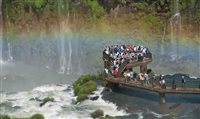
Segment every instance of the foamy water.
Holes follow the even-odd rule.
[[[79,104],[77,104],[73,103],[76,98],[73,93],[72,87],[69,85],[47,85],[43,86],[37,87],[30,91],[21,92],[13,93],[7,93],[3,92],[1,95],[2,99],[2,102],[0,106],[0,114],[8,114],[15,117],[27,117],[32,115],[36,113],[40,113],[44,115],[46,119],[91,119],[90,113],[96,110],[97,109],[101,109],[103,110],[105,115],[108,114],[112,116],[120,116],[129,115],[123,110],[118,110],[116,105],[110,102],[106,101],[105,102],[102,98],[101,92],[103,91],[103,87],[99,87],[97,91],[95,91],[95,94],[100,96],[98,100],[94,101],[90,100],[86,100]],[[54,102],[47,102],[44,106],[40,107],[40,101],[34,100],[34,98],[43,99],[47,97],[54,98]]]

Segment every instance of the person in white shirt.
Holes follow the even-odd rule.
[[[144,74],[145,81],[148,86],[149,83],[149,77],[147,73]]]

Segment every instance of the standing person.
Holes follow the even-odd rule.
[[[185,86],[186,81],[184,76],[182,76],[182,82],[181,80],[182,84],[182,88],[186,87]]]
[[[162,89],[166,89],[166,83],[164,79],[162,79],[161,82],[161,87]]]
[[[162,86],[162,83],[163,77],[160,73],[159,80],[160,86]]]
[[[173,79],[172,84],[172,89],[176,89],[176,86],[175,79]]]
[[[133,71],[130,67],[129,71],[130,73],[130,79],[133,80]]]
[[[145,73],[144,76],[146,85],[150,84],[149,83],[149,78],[147,73]]]
[[[139,78],[141,82],[142,86],[144,86],[144,75],[145,74],[141,73],[139,74]]]
[[[118,73],[118,69],[115,67],[113,72],[115,79],[117,77]]]

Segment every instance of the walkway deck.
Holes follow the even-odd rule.
[[[156,92],[162,94],[200,94],[200,89],[198,88],[180,88],[172,89],[172,87],[166,87],[166,89],[162,89],[161,87],[157,85],[154,87],[153,88],[152,84],[146,85],[146,86],[141,84],[140,82],[132,81],[125,82],[123,78],[118,78],[110,77],[105,79],[107,80],[107,81],[111,83],[118,84],[130,87],[132,87],[140,89],[147,90],[152,92]]]

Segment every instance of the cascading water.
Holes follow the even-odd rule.
[[[68,48],[69,48],[68,59],[67,70],[67,74],[70,74],[72,66],[72,48],[71,37],[71,33],[72,32],[68,31],[68,45],[69,43]],[[69,8],[69,1],[67,4],[67,22],[68,22],[70,17]]]
[[[67,32],[63,32],[65,31],[66,22],[67,24],[70,16],[69,13],[69,3],[66,5],[68,5],[67,8],[68,13],[67,14],[67,18],[65,19],[60,24],[60,37],[61,35],[60,42],[60,49],[61,47],[60,54],[60,66],[59,73],[60,73],[64,74],[66,70],[67,75],[68,74],[70,74],[72,61],[72,45],[70,35],[70,33],[67,29]],[[65,44],[66,36],[65,38],[66,33],[69,36],[67,37],[68,43],[68,61],[66,61],[66,57]],[[60,6],[59,4],[60,8],[59,6],[59,15],[60,13],[60,16],[63,11],[65,6],[62,4],[65,3],[61,0],[59,2]],[[67,71],[66,69],[67,67]]]
[[[71,39],[69,38],[68,40],[69,44],[68,42],[69,46],[68,45],[69,49],[69,52],[68,61],[67,74],[70,74],[71,69],[72,65],[71,67],[72,61],[71,62],[72,58],[72,48]]]
[[[171,45],[172,47],[175,43],[176,48],[171,48],[175,50],[172,50],[173,53],[176,53],[174,54],[172,59],[176,59],[177,60],[179,53],[179,43],[178,36],[182,35],[181,34],[181,16],[179,10],[179,0],[175,0],[174,7],[174,13],[172,17],[170,19],[171,37]]]
[[[2,16],[3,18],[2,9],[2,0],[0,0],[0,65],[3,64],[2,51],[2,45],[3,43],[2,44],[3,34],[3,20]]]
[[[58,41],[59,45],[58,45],[60,48],[60,66],[59,73],[64,74],[65,72],[66,67],[66,63],[65,48],[65,34],[62,34],[62,31],[64,31],[65,22],[63,21],[61,22],[59,28],[60,26],[60,40],[58,40],[59,42]],[[59,0],[58,12],[60,13],[58,13],[60,16],[64,7],[63,5],[63,1],[61,0]]]
[[[66,61],[65,48],[65,35],[61,34],[60,41],[60,49],[61,47],[60,53],[61,51],[60,56],[60,66],[59,73],[65,74],[63,73],[65,73],[66,65]],[[64,22],[63,21],[62,26],[64,26]]]
[[[7,54],[8,56],[8,60],[6,61],[11,62],[13,61],[12,51],[12,48],[11,43],[8,43],[8,50]]]

